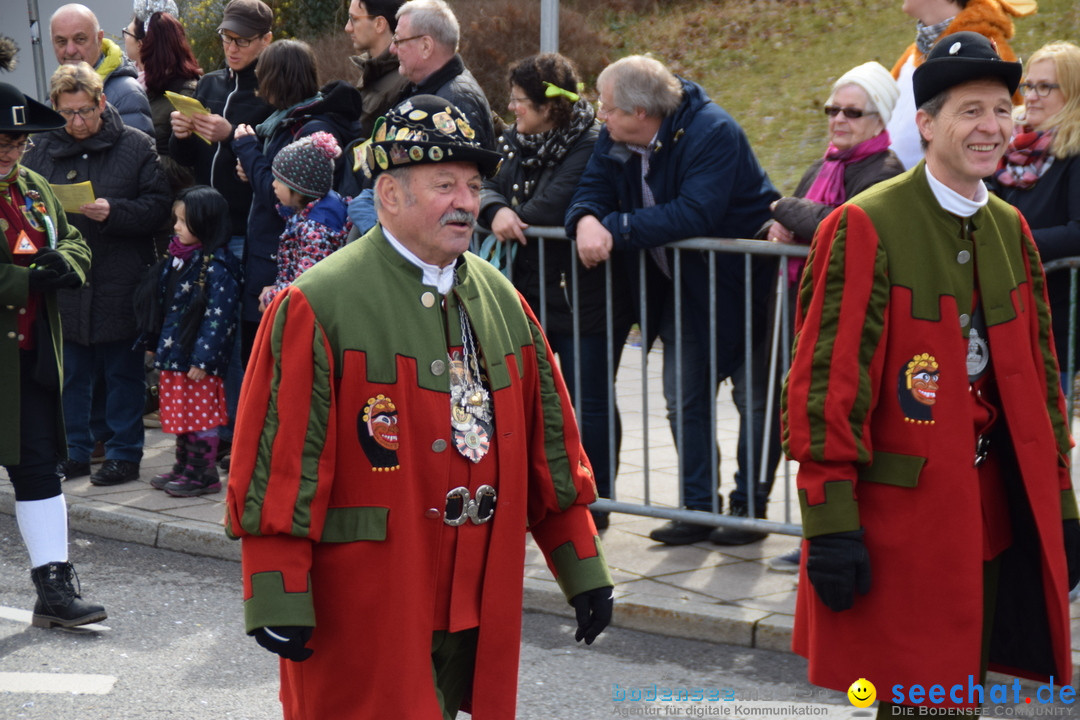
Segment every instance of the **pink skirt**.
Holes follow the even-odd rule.
[[[227,423],[227,413],[223,381],[220,377],[208,374],[203,380],[195,381],[189,379],[185,372],[165,370],[160,372],[159,391],[160,414],[163,432],[177,434],[214,429]]]

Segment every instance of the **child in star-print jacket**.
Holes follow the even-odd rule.
[[[187,497],[219,492],[222,487],[215,463],[218,450],[217,428],[228,421],[225,402],[224,379],[235,331],[242,273],[239,260],[227,249],[229,227],[227,202],[218,191],[205,185],[184,189],[174,205],[174,233],[159,280],[164,319],[156,351],[155,366],[160,369],[159,394],[162,429],[177,436],[175,462],[171,470],[151,479],[152,486],[174,496]]]
[[[347,216],[347,200],[332,189],[335,159],[342,154],[337,140],[331,133],[320,131],[300,139],[283,148],[273,160],[272,167],[274,192],[279,201],[277,209],[287,223],[278,244],[277,261],[278,270],[275,284],[264,287],[259,293],[260,311],[265,311],[277,294],[293,283],[300,274],[344,245],[353,225]]]

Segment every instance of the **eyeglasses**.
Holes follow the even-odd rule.
[[[1018,90],[1024,95],[1034,92],[1038,97],[1047,97],[1051,91],[1060,88],[1060,84],[1043,82],[1033,83],[1025,81],[1018,84]]]
[[[353,24],[358,24],[361,19],[373,19],[380,16],[376,15],[355,15],[349,14],[348,17],[349,22]]]
[[[96,106],[88,106],[76,110],[62,109],[56,111],[60,114],[68,121],[70,121],[77,115],[85,121],[96,112],[100,109]]]
[[[877,112],[870,112],[855,108],[843,108],[836,106],[826,105],[823,109],[825,114],[830,118],[835,117],[842,112],[846,119],[858,119],[866,115],[877,115]]]
[[[123,36],[127,36],[132,38],[132,39],[137,41],[138,39],[136,35],[135,34],[131,32],[125,27],[125,28],[121,30]]]
[[[20,142],[12,143],[0,143],[0,155],[7,155],[13,151],[20,155],[34,146],[34,144],[30,138],[28,138]]]
[[[610,115],[620,108],[613,105],[609,106],[604,104],[603,101],[598,99],[596,105],[596,115],[602,117]]]
[[[511,95],[509,98],[510,103],[516,105],[524,105],[530,102],[527,97],[516,97]]]
[[[409,41],[426,37],[426,35],[424,34],[417,35],[405,38],[400,38],[395,34],[391,40],[391,44],[395,45],[399,45]]]
[[[233,44],[240,48],[247,48],[256,40],[262,36],[257,36],[248,38],[228,35],[223,31],[219,31],[218,34],[222,41],[223,45],[227,46]]]

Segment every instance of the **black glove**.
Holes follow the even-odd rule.
[[[871,572],[869,555],[863,541],[864,530],[821,535],[808,539],[807,574],[818,595],[824,604],[836,613],[852,607],[856,590],[861,594],[866,594],[871,589]]]
[[[580,593],[574,596],[570,601],[575,610],[578,627],[575,633],[575,640],[579,642],[583,639],[589,646],[611,621],[613,612],[613,586],[605,586]]]
[[[53,268],[47,268],[37,267],[29,269],[28,286],[30,291],[35,292],[39,292],[52,289],[51,284],[57,280],[60,276]]]
[[[1068,590],[1072,590],[1080,580],[1080,520],[1075,519],[1063,520],[1063,530],[1068,582]]]
[[[258,628],[251,633],[262,647],[286,659],[301,663],[313,654],[313,650],[305,647],[313,632],[313,628],[306,626],[276,626]]]
[[[54,249],[46,247],[38,250],[30,259],[30,265],[31,269],[52,269],[58,276],[73,271],[72,267],[68,263],[61,253]]]

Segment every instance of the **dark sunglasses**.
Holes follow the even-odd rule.
[[[827,105],[823,107],[825,114],[829,117],[835,117],[842,112],[847,119],[857,119],[867,115],[875,115],[879,113],[875,112],[869,112],[854,108],[843,108],[836,106]]]

